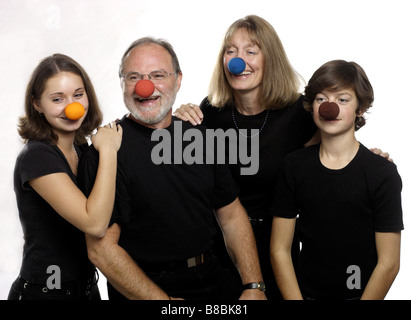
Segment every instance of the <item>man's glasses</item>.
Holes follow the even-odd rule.
[[[127,74],[122,76],[125,80],[127,84],[134,84],[138,81],[144,79],[144,76],[147,75],[149,80],[153,81],[154,82],[159,82],[163,81],[171,75],[175,74],[175,72],[173,73],[168,73],[167,71],[161,70],[157,70],[147,74],[141,74],[137,72],[131,72]]]

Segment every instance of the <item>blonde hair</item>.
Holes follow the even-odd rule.
[[[264,56],[264,71],[259,100],[259,104],[266,109],[281,109],[291,104],[297,100],[300,95],[299,91],[302,78],[293,68],[290,64],[282,44],[275,30],[267,21],[260,17],[255,15],[250,15],[236,21],[228,29],[225,36],[219,53],[217,62],[210,82],[208,98],[211,104],[218,107],[222,107],[228,105],[234,106],[233,90],[229,84],[224,71],[223,58],[232,36],[238,29],[243,29],[248,33],[250,40],[260,48]]]

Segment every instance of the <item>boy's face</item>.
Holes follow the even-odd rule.
[[[324,90],[316,95],[313,104],[313,114],[314,120],[317,126],[323,133],[331,135],[338,135],[350,132],[354,133],[355,129],[355,121],[357,116],[362,116],[356,113],[358,106],[358,101],[355,92],[351,89],[342,89],[333,91],[329,90]],[[327,101],[336,103],[339,107],[339,114],[335,120],[327,120],[321,117],[319,113],[319,108],[322,103]]]

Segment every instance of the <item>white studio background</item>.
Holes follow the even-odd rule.
[[[175,47],[183,72],[183,82],[175,106],[188,102],[199,103],[206,95],[210,78],[224,33],[232,22],[249,14],[257,14],[270,22],[279,34],[291,63],[307,82],[317,67],[330,60],[339,59],[355,61],[365,69],[375,90],[375,103],[368,117],[367,125],[358,132],[358,139],[368,147],[377,147],[389,152],[397,165],[403,180],[403,205],[405,229],[402,235],[402,259],[401,270],[386,299],[410,299],[411,270],[409,225],[411,171],[409,167],[410,151],[409,145],[411,108],[409,98],[411,66],[409,0],[348,0],[344,1],[316,0],[255,0],[251,1],[233,0],[192,1],[188,0],[116,0],[0,0],[0,107],[3,114],[0,119],[0,147],[1,151],[0,172],[2,178],[0,189],[0,299],[6,299],[11,284],[18,275],[21,262],[23,241],[13,189],[13,170],[16,157],[23,146],[17,132],[17,120],[23,113],[23,103],[26,84],[33,69],[42,58],[56,52],[67,54],[75,59],[86,69],[94,84],[104,115],[104,124],[126,114],[117,74],[120,57],[131,42],[145,35],[167,39]],[[100,277],[102,295],[106,300],[105,279]]]

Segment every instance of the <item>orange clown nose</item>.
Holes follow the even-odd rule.
[[[77,102],[73,102],[73,103],[68,104],[65,109],[65,113],[68,119],[73,120],[77,120],[81,118],[84,114],[85,113],[85,109],[82,104],[81,104]]]

